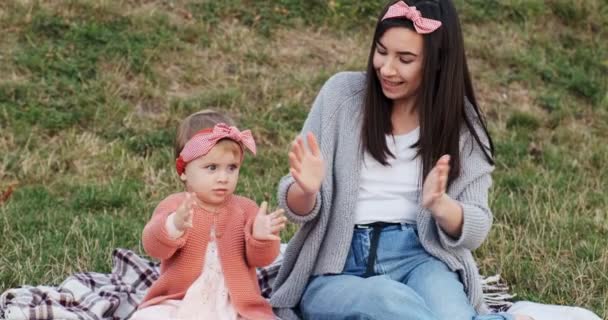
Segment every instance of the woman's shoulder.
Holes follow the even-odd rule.
[[[364,72],[340,72],[330,77],[324,84],[320,91],[313,107],[313,112],[321,119],[330,119],[335,116],[338,110],[344,110],[344,107],[351,108],[359,108],[363,100],[366,78]]]
[[[476,173],[493,172],[494,166],[487,157],[493,157],[490,145],[490,138],[485,126],[482,121],[481,114],[477,113],[472,103],[467,100],[465,102],[465,110],[466,116],[471,127],[466,124],[461,128],[460,145],[461,162],[463,173],[471,174]],[[475,138],[472,131],[474,131],[478,139]]]
[[[323,86],[321,91],[329,95],[333,94],[338,96],[351,95],[357,94],[363,91],[365,87],[365,82],[366,78],[364,72],[350,71],[344,71],[335,74],[328,79]]]

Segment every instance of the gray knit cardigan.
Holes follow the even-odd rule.
[[[291,211],[286,204],[287,190],[296,181],[289,175],[282,177],[278,189],[279,206],[284,209],[291,222],[301,224],[300,228],[290,241],[286,250],[282,266],[273,285],[273,293],[270,300],[276,314],[283,320],[298,319],[294,310],[298,305],[310,277],[316,275],[341,273],[345,264],[353,233],[353,214],[357,200],[362,159],[361,143],[362,109],[364,98],[365,74],[361,72],[341,72],[331,77],[322,87],[304,124],[301,135],[312,131],[318,140],[321,152],[326,165],[326,177],[317,196],[316,203],[311,213],[305,216],[300,216]],[[446,234],[435,221],[429,211],[420,207],[416,220],[421,244],[429,253],[447,264],[450,269],[458,273],[473,306],[482,314],[488,311],[484,303],[479,273],[471,251],[480,246],[487,236],[492,223],[492,214],[488,206],[488,190],[492,184],[491,175],[493,168],[486,159],[483,152],[467,129],[462,129],[460,143],[462,168],[459,176],[450,186],[446,193],[461,204],[464,214],[464,223],[461,238],[455,239]],[[481,138],[487,144],[483,131],[476,130]],[[473,114],[470,105],[467,109],[469,115]],[[417,197],[420,204],[420,192]]]

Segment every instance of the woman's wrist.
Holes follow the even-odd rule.
[[[444,231],[454,238],[458,238],[461,233],[464,220],[462,207],[458,201],[454,200],[445,193],[441,198],[437,199],[429,208],[434,218]]]
[[[291,211],[300,216],[305,216],[309,214],[313,209],[316,203],[316,196],[318,192],[305,192],[295,181],[289,188],[287,192],[287,205]]]
[[[435,200],[428,208],[436,219],[440,219],[446,216],[446,208],[450,207],[450,202],[454,202],[448,195],[444,193],[441,197]]]

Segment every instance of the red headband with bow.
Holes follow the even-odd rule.
[[[176,169],[179,175],[184,173],[186,164],[200,157],[205,155],[216,145],[218,141],[225,138],[233,140],[250,150],[255,156],[256,152],[256,145],[250,130],[239,131],[236,127],[228,125],[224,123],[220,123],[215,125],[213,129],[204,129],[196,133],[185,145],[176,161]]]

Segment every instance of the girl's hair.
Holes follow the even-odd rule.
[[[225,138],[220,140],[219,140],[213,148],[218,148],[223,152],[227,152],[232,154],[235,158],[240,159],[242,160],[244,151],[239,143],[231,139]]]
[[[192,114],[185,118],[180,124],[177,130],[175,145],[175,158],[178,158],[187,141],[193,137],[200,130],[213,127],[219,123],[224,123],[230,126],[235,126],[235,121],[228,116],[219,112],[210,109],[206,109]]]
[[[488,162],[493,164],[494,147],[475,96],[465,55],[463,39],[457,14],[451,0],[405,0],[406,5],[417,7],[423,17],[441,21],[442,25],[432,33],[422,35],[424,39],[422,79],[416,103],[420,124],[420,139],[413,147],[418,147],[418,156],[421,156],[423,168],[422,182],[440,157],[445,154],[449,154],[451,168],[448,179],[448,186],[460,174],[461,160],[459,145],[460,132],[465,125],[483,151]],[[364,118],[362,132],[362,146],[380,163],[387,165],[387,156],[394,156],[387,147],[385,135],[392,133],[391,115],[392,101],[384,95],[373,64],[373,58],[378,41],[389,28],[403,27],[415,30],[411,21],[405,18],[391,18],[381,21],[389,7],[398,1],[391,1],[382,12],[377,23],[369,56],[366,77],[366,90],[364,104]],[[478,122],[488,140],[489,146],[485,146],[474,126]],[[473,110],[466,112],[467,107]]]

